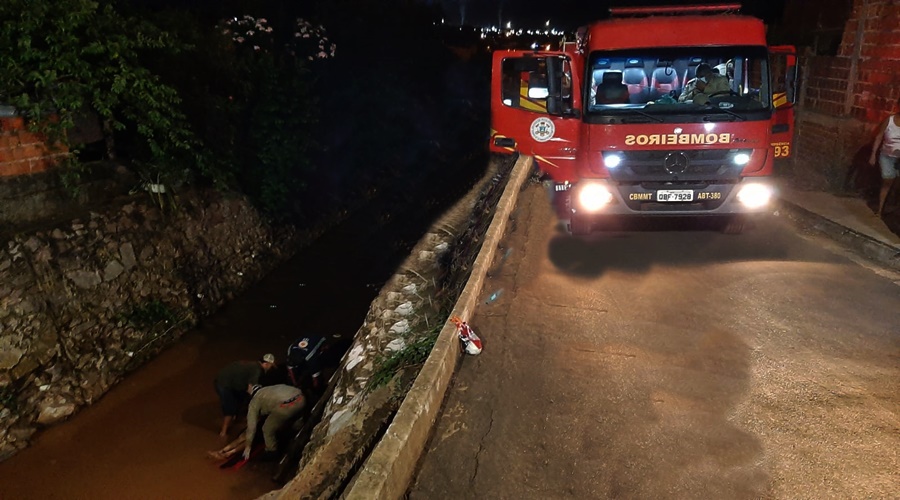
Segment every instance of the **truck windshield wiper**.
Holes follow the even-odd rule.
[[[737,113],[724,108],[715,108],[719,111],[721,111],[733,116],[737,118],[742,121],[746,120],[747,119],[743,116]],[[712,117],[708,116],[704,116],[704,121],[715,121],[710,119]]]
[[[665,121],[661,118],[637,109],[628,109],[627,111],[639,114],[657,122],[662,123]]]

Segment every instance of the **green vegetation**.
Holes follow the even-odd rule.
[[[184,181],[191,168],[200,168],[204,162],[200,143],[190,129],[180,108],[181,100],[173,88],[165,84],[142,63],[142,55],[147,52],[176,52],[185,48],[166,32],[144,19],[122,15],[111,4],[82,0],[4,0],[0,5],[0,75],[0,101],[13,105],[28,122],[31,129],[46,134],[52,143],[57,141],[77,151],[77,145],[68,144],[68,134],[80,114],[89,113],[99,119],[110,142],[117,132],[133,137],[129,143],[135,157],[148,162],[169,182]]]
[[[149,331],[153,331],[162,328],[178,323],[179,319],[169,306],[158,300],[152,300],[135,307],[121,318],[128,324],[136,328]]]
[[[264,20],[246,16],[219,25],[182,12],[128,10],[128,2],[73,0],[8,0],[0,3],[0,68],[0,103],[13,105],[31,129],[73,152],[61,174],[64,184],[76,190],[83,167],[77,158],[84,145],[70,143],[71,131],[80,120],[96,120],[102,130],[104,156],[131,167],[139,174],[140,188],[154,195],[149,186],[163,184],[168,192],[186,184],[210,184],[220,188],[243,190],[274,216],[284,211],[290,195],[303,185],[297,174],[309,169],[310,127],[314,122],[307,54],[316,54],[316,59],[331,57],[333,49],[321,29],[299,21],[289,28],[310,36],[284,45]],[[155,196],[153,200],[165,206],[165,200]]]
[[[74,153],[60,174],[65,185],[76,191],[87,167],[78,161],[111,160],[138,173],[139,189],[152,193],[151,184],[163,184],[169,195],[191,185],[243,192],[271,218],[309,227],[356,209],[376,195],[401,201],[440,181],[447,192],[447,172],[459,172],[461,159],[472,150],[484,150],[489,69],[483,52],[473,61],[461,61],[447,46],[437,30],[440,10],[407,0],[314,0],[310,2],[228,1],[181,9],[175,0],[5,0],[0,5],[0,103],[14,106],[31,129],[45,134]],[[100,135],[71,133],[91,125]],[[168,208],[172,201],[155,195],[154,201]]]
[[[381,354],[375,361],[375,370],[368,382],[368,389],[375,389],[388,383],[396,376],[408,368],[417,367],[423,364],[430,354],[441,331],[447,323],[456,297],[445,295],[438,297],[427,295],[427,307],[423,302],[422,309],[409,318],[411,325],[410,331],[400,336],[406,344],[403,348],[389,354]]]
[[[19,407],[19,401],[15,390],[11,386],[0,388],[0,407],[9,409],[13,413],[18,413]]]
[[[124,349],[131,359],[126,364],[126,368],[136,360],[142,360],[145,355],[141,355],[159,340],[165,338],[171,333],[177,333],[179,328],[190,318],[188,314],[179,315],[164,303],[158,300],[151,300],[134,307],[131,311],[119,316],[119,321],[134,328],[143,334],[138,336],[137,340],[130,345],[126,345]]]
[[[393,353],[389,356],[380,356],[376,361],[376,369],[369,381],[369,389],[375,389],[390,382],[396,375],[407,368],[413,367],[423,364],[433,349],[435,343],[447,319],[446,316],[443,322],[418,335],[411,335],[411,341],[404,348]]]

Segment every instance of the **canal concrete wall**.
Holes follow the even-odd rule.
[[[256,282],[297,250],[296,232],[269,226],[245,198],[200,191],[179,194],[177,207],[164,210],[145,193],[65,221],[0,236],[0,461],[25,447],[36,430],[60,422],[101,397],[126,374],[178,339],[198,321]]]
[[[263,497],[272,498],[401,498],[426,442],[461,354],[455,326],[447,318],[456,316],[466,320],[483,294],[482,285],[490,267],[496,263],[499,242],[512,217],[518,193],[534,169],[532,157],[494,157],[484,178],[461,200],[436,221],[372,303],[366,318],[332,382],[335,386],[322,417],[304,451],[299,472],[282,488]],[[379,376],[379,367],[422,339],[422,331],[434,334],[434,347],[423,361],[400,367],[388,383],[380,386],[371,382]]]
[[[344,495],[345,499],[399,499],[404,497],[420,457],[424,450],[436,419],[440,411],[447,389],[461,357],[456,327],[448,322],[443,328],[436,344],[386,432],[351,482]],[[468,321],[479,300],[484,300],[484,281],[492,268],[502,261],[501,243],[507,229],[512,223],[518,196],[534,168],[531,156],[521,156],[511,172],[481,245],[474,256],[471,272],[464,289],[454,305],[451,315]]]

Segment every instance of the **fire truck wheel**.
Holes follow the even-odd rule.
[[[726,234],[733,235],[737,235],[742,233],[745,226],[745,222],[744,218],[740,217],[732,217],[727,219],[724,226],[723,231]]]
[[[588,235],[591,231],[591,223],[589,219],[577,217],[573,216],[570,220],[569,225],[569,230],[572,235],[577,236]]]

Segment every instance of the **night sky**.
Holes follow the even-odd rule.
[[[445,22],[458,25],[464,14],[466,24],[479,26],[488,25],[496,25],[501,18],[503,23],[511,20],[514,27],[533,28],[542,27],[547,20],[551,20],[551,26],[566,29],[572,29],[606,17],[610,6],[690,5],[714,3],[739,3],[743,5],[742,13],[758,16],[769,22],[775,22],[781,16],[784,6],[784,0],[745,0],[741,2],[717,2],[662,0],[611,1],[597,0],[424,0],[428,3],[441,4],[445,13]]]

